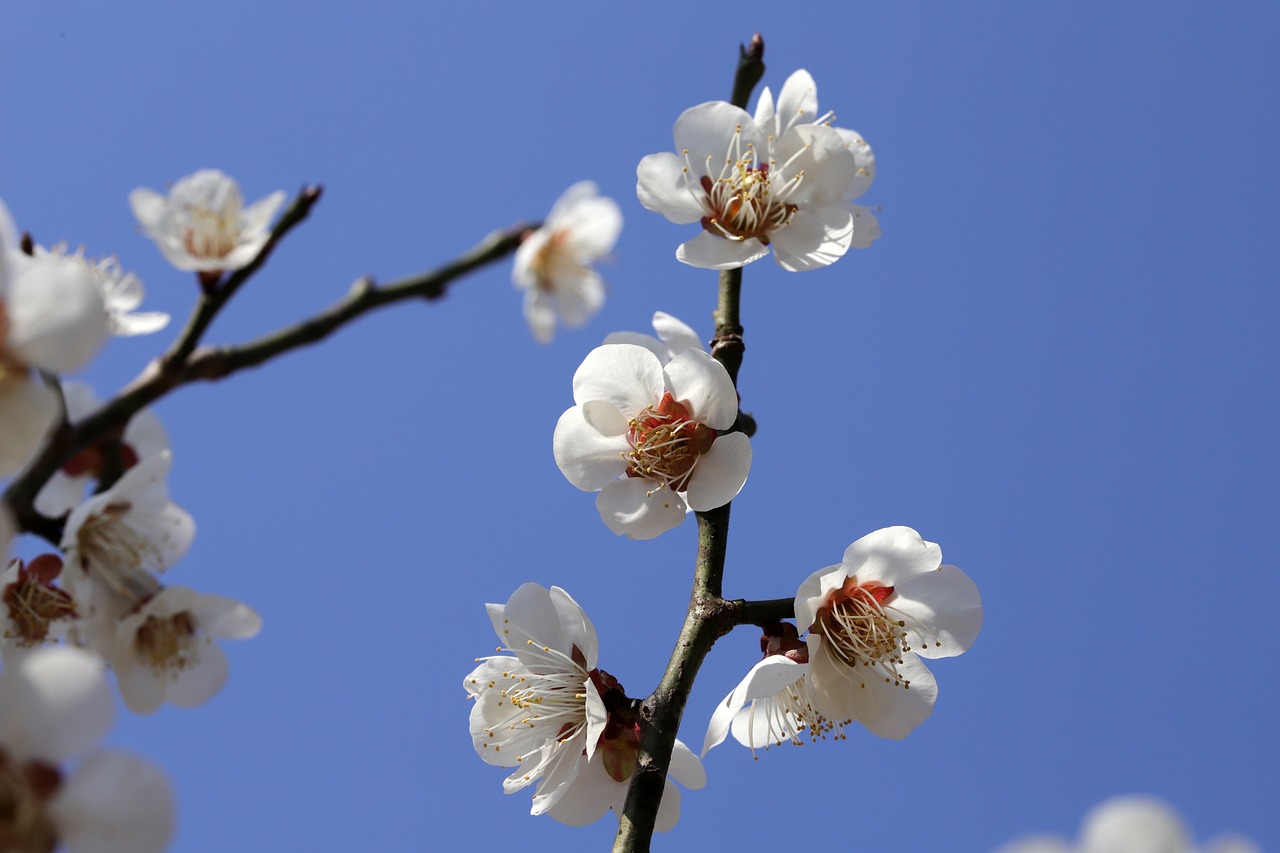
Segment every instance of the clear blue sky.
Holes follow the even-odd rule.
[[[232,681],[208,706],[121,720],[111,741],[161,762],[178,788],[181,852],[241,850],[605,849],[614,821],[579,830],[528,816],[529,797],[501,795],[502,772],[474,758],[461,677],[495,644],[483,607],[529,580],[566,587],[584,606],[600,632],[601,664],[637,696],[656,684],[683,616],[695,548],[691,522],[651,543],[616,539],[554,467],[550,438],[580,360],[609,330],[643,330],[659,308],[710,334],[716,275],[678,265],[672,253],[692,232],[641,208],[634,196],[636,162],[671,145],[671,123],[686,106],[728,96],[738,43],[762,31],[773,91],[799,66],[813,72],[822,104],[874,146],[879,174],[864,202],[881,206],[882,240],[823,271],[791,275],[762,260],[744,274],[742,404],[759,418],[754,469],[734,506],[726,594],[782,598],[864,533],[889,524],[912,525],[979,583],[987,622],[970,654],[934,665],[941,692],[933,717],[903,743],[851,731],[848,741],[750,754],[729,744],[708,756],[709,787],[685,794],[681,824],[654,849],[772,849],[806,840],[862,851],[987,851],[1027,831],[1074,833],[1086,808],[1114,793],[1154,793],[1178,807],[1201,838],[1231,828],[1280,850],[1276,797],[1280,682],[1275,675],[1277,379],[1280,11],[1273,3],[855,3],[794,6],[753,2],[534,5],[343,3],[106,4],[76,1],[10,7],[0,37],[5,114],[0,192],[22,229],[119,257],[147,283],[149,307],[184,315],[195,288],[137,231],[125,197],[209,166],[238,177],[249,199],[319,181],[324,201],[210,330],[209,342],[241,342],[329,305],[365,272],[386,280],[438,265],[496,228],[542,216],[565,186],[589,177],[620,202],[625,220],[603,313],[588,328],[539,347],[526,330],[506,263],[462,283],[442,302],[369,316],[330,342],[221,385],[186,388],[157,406],[174,442],[173,495],[198,521],[196,546],[168,580],[249,601],[266,620],[259,639],[231,645]],[[681,736],[698,746],[710,711],[757,657],[755,632],[744,628],[715,647],[692,697]],[[128,380],[169,340],[116,340],[86,375],[105,395]]]

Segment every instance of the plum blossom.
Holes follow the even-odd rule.
[[[808,689],[814,709],[829,721],[858,721],[879,737],[902,739],[930,715],[937,695],[936,681],[920,659],[956,656],[969,649],[982,624],[982,609],[977,587],[959,568],[941,564],[941,549],[908,527],[889,527],[873,532],[849,545],[841,564],[818,570],[802,584],[795,598],[796,623],[807,627]]]
[[[129,588],[128,578],[143,573],[168,569],[179,561],[189,548],[195,533],[194,519],[169,499],[166,480],[171,464],[171,453],[166,450],[129,468],[111,488],[84,501],[68,517],[60,546],[73,566],[72,577],[78,571],[88,574],[123,593]]]
[[[1185,824],[1173,809],[1158,799],[1142,796],[1123,796],[1110,799],[1093,808],[1085,817],[1078,845],[1054,836],[1039,836],[1024,838],[1001,847],[996,853],[1196,853],[1196,847]],[[1203,853],[1261,853],[1260,849],[1250,840],[1237,836],[1225,836],[1212,841],[1203,849]]]
[[[286,198],[284,191],[276,191],[245,208],[242,194],[236,181],[217,170],[204,169],[176,181],[167,197],[147,188],[139,188],[130,193],[129,199],[133,212],[143,229],[170,263],[178,269],[208,273],[238,269],[247,265],[260,253],[270,237],[269,225]]]
[[[104,655],[115,671],[123,701],[134,713],[150,714],[166,702],[188,708],[200,706],[222,689],[229,675],[228,659],[214,639],[250,639],[261,630],[261,617],[247,605],[223,596],[202,594],[177,586],[164,589],[114,620],[114,636]],[[110,619],[110,608],[96,615],[100,619]]]
[[[597,666],[598,645],[594,626],[578,604],[565,590],[526,582],[502,605],[486,604],[493,627],[508,654],[485,657],[463,682],[474,704],[469,717],[475,752],[488,764],[516,769],[504,782],[504,793],[519,791],[536,782],[531,815],[547,814],[569,825],[584,825],[598,819],[611,808],[620,811],[634,770],[641,729],[619,681]],[[679,794],[671,778],[693,789],[706,783],[699,760],[677,740],[656,825],[660,832],[670,828],[679,817]]]
[[[598,313],[604,302],[604,283],[592,264],[609,255],[623,227],[620,209],[612,198],[600,196],[595,182],[583,181],[570,186],[556,202],[540,228],[527,235],[515,254],[513,276],[516,287],[525,291],[524,315],[536,340],[547,344],[553,339],[557,317],[569,328],[581,327]]]
[[[0,576],[0,655],[7,663],[45,643],[57,642],[80,615],[71,594],[53,584],[62,569],[63,561],[55,554],[43,554],[27,562],[14,558]]]
[[[7,211],[0,202],[0,476],[11,474],[25,464],[58,415],[57,393],[33,377],[36,371],[59,374],[75,370],[85,365],[107,337],[108,329],[104,300],[86,267],[57,258],[28,256],[18,248],[15,229]]]
[[[707,102],[684,111],[674,125],[675,151],[647,155],[637,167],[637,196],[643,205],[677,224],[700,223],[703,231],[679,247],[675,256],[684,263],[701,268],[731,269],[760,259],[773,247],[776,262],[788,271],[805,271],[832,264],[853,246],[866,247],[879,235],[879,226],[871,211],[848,202],[866,191],[874,174],[874,161],[869,145],[854,132],[831,127],[832,114],[817,115],[816,86],[808,73],[800,70],[787,79],[776,105],[767,89],[761,95],[755,116],[723,101]]]
[[[101,740],[112,724],[115,706],[99,660],[81,650],[62,646],[40,649],[6,667],[0,674],[0,798],[7,806],[0,815],[0,847],[6,850],[49,850],[65,848],[72,853],[148,853],[165,849],[174,831],[172,791],[163,773],[147,762],[117,751],[93,751],[71,772],[62,765],[91,751]]]
[[[701,350],[687,349],[664,366],[653,352],[632,344],[607,344],[591,351],[573,376],[575,406],[561,416],[554,432],[553,449],[558,468],[573,485],[585,491],[598,491],[597,508],[604,523],[616,533],[639,539],[650,539],[681,524],[687,506],[697,511],[711,510],[731,501],[744,485],[751,464],[751,441],[741,432],[728,432],[738,416],[737,394],[725,368]]]
[[[651,322],[657,336],[627,331],[613,332],[607,335],[602,343],[607,344],[626,343],[645,347],[655,354],[664,366],[686,349],[705,350],[700,336],[689,326],[674,316],[661,311],[655,311]]]
[[[169,441],[164,427],[151,409],[142,409],[131,417],[118,441],[95,444],[81,450],[52,475],[38,493],[35,502],[36,509],[44,515],[56,518],[68,513],[83,501],[86,488],[92,481],[99,479],[112,463],[124,470],[131,468],[142,459],[156,456],[169,450]],[[67,417],[74,424],[95,412],[102,405],[88,385],[80,382],[65,382],[62,387]],[[111,454],[119,454],[114,460]]]
[[[36,257],[47,257],[82,266],[98,287],[102,295],[109,333],[116,336],[134,336],[156,332],[166,327],[171,319],[169,314],[161,312],[134,312],[143,301],[145,291],[139,278],[132,272],[125,273],[117,258],[90,259],[85,257],[83,247],[70,254],[66,244],[58,244],[47,250],[39,246],[35,248]]]

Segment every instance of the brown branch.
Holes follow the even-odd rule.
[[[412,299],[435,300],[444,295],[451,281],[513,253],[529,230],[539,227],[538,222],[495,232],[464,255],[434,271],[379,286],[369,279],[358,280],[344,299],[309,319],[251,342],[236,346],[197,347],[203,332],[232,294],[262,263],[280,237],[301,220],[319,196],[319,188],[304,189],[274,229],[272,237],[252,264],[228,277],[221,287],[202,298],[183,332],[166,353],[155,359],[107,405],[75,424],[64,424],[53,432],[33,461],[6,489],[2,498],[9,506],[21,530],[35,534],[56,545],[60,539],[63,521],[42,516],[34,508],[35,495],[52,474],[79,450],[104,440],[119,437],[128,421],[145,406],[187,383],[220,379],[283,354],[321,340],[367,312],[383,306]]]
[[[661,683],[639,708],[644,729],[637,761],[613,848],[616,853],[641,853],[649,849],[677,731],[692,687],[701,664],[717,639],[740,623],[741,604],[724,600],[721,596],[731,504],[697,514],[699,539],[695,576],[686,618]],[[725,366],[736,386],[744,349],[738,311],[742,269],[722,271],[711,354]],[[740,57],[733,90],[733,104],[744,108],[763,71],[763,41],[757,33],[749,48],[740,47]]]

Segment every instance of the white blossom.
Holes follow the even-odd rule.
[[[585,181],[570,186],[557,201],[540,228],[525,237],[514,257],[513,280],[518,288],[525,290],[524,313],[532,333],[539,342],[548,343],[553,339],[557,318],[569,328],[581,327],[598,313],[604,302],[605,285],[592,264],[608,255],[618,239],[622,226],[621,212],[615,200],[598,195],[596,183]]]
[[[145,232],[174,267],[181,270],[208,272],[240,269],[256,258],[270,237],[270,223],[285,200],[285,191],[276,191],[245,208],[240,188],[234,180],[217,170],[205,169],[176,181],[167,197],[147,188],[136,188],[128,197],[134,214]]]
[[[665,367],[675,356],[688,349],[706,351],[701,338],[692,328],[674,316],[661,311],[655,311],[651,322],[657,336],[628,331],[612,332],[605,337],[603,344],[615,344],[622,343],[642,346],[654,353]]]
[[[736,390],[724,367],[701,350],[687,349],[664,366],[653,352],[631,344],[610,344],[596,348],[586,358],[573,377],[575,406],[561,415],[553,437],[554,456],[562,473],[574,486],[587,491],[598,491],[597,508],[603,521],[612,531],[638,539],[653,538],[683,522],[686,506],[701,512],[722,506],[739,494],[751,464],[751,443],[743,432],[726,432],[736,421],[738,406]]]

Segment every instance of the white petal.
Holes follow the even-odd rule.
[[[1192,847],[1188,831],[1177,814],[1163,802],[1150,797],[1118,797],[1107,801],[1094,808],[1086,817],[1082,831],[1081,846],[1090,853],[1191,853]]]
[[[752,451],[750,441],[745,434],[736,432],[717,437],[710,450],[699,458],[693,475],[690,480],[686,496],[688,504],[696,511],[705,511],[722,506],[732,500],[740,491],[745,483],[752,462]]]
[[[694,173],[691,177],[695,186],[702,175],[719,176],[726,165],[741,156],[746,157],[752,149],[763,156],[766,149],[765,140],[752,117],[742,109],[721,100],[702,104],[685,110],[677,120],[673,130],[676,152],[683,164],[683,151],[688,150],[688,161]]]
[[[655,821],[654,829],[658,832],[669,832],[679,820],[682,794],[669,777],[665,781],[664,790]],[[625,799],[618,809],[619,814],[625,804]]]
[[[850,244],[852,248],[868,248],[872,242],[881,236],[881,231],[878,219],[872,211],[868,208],[857,205],[849,205],[848,209],[853,217],[853,225],[854,229],[853,238]]]
[[[242,212],[242,236],[248,236],[267,231],[271,220],[283,204],[286,198],[286,193],[282,190],[278,190],[255,202]],[[260,243],[265,244],[265,234]],[[252,253],[256,256],[257,252]]]
[[[166,848],[174,833],[174,810],[172,790],[164,773],[149,763],[122,752],[99,752],[81,764],[50,804],[60,840],[70,853],[158,853]]]
[[[754,238],[741,241],[724,238],[704,230],[694,238],[680,245],[677,249],[676,256],[679,261],[695,267],[707,269],[730,269],[743,266],[765,256],[769,249]]]
[[[566,245],[585,263],[603,258],[611,252],[621,232],[623,223],[620,208],[613,199],[605,197],[594,197],[580,201],[567,211],[557,226],[567,230]]]
[[[684,743],[677,739],[674,743],[669,768],[669,776],[688,789],[695,790],[705,787],[707,780],[705,769],[699,758]]]
[[[688,224],[697,222],[708,213],[702,203],[705,193],[697,183],[697,178],[686,174],[684,157],[667,152],[644,156],[637,168],[637,197],[645,208],[661,214],[674,224]]]
[[[871,147],[860,135],[854,131],[841,128],[835,128],[850,151],[854,154],[857,170],[854,178],[844,196],[845,199],[854,199],[859,197],[868,190],[875,176],[875,160]]]
[[[880,529],[858,539],[846,549],[842,562],[848,575],[857,577],[861,584],[873,579],[887,586],[896,586],[909,577],[938,569],[942,556],[940,546],[923,540],[919,533],[909,527],[897,526]]]
[[[653,336],[635,332],[610,332],[604,339],[603,344],[626,344],[644,347],[658,357],[661,363],[666,364],[670,359],[672,355],[670,348],[665,344]]]
[[[210,639],[205,638],[199,650],[197,660],[177,671],[176,678],[171,675],[166,691],[166,701],[177,707],[192,708],[201,706],[221,690],[229,678],[229,664],[223,650]]]
[[[486,605],[496,634],[504,646],[510,649],[519,656],[528,641],[533,641],[539,647],[545,646],[567,653],[572,645],[565,634],[560,615],[548,589],[538,584],[529,582],[522,585],[512,594],[504,606]]]
[[[605,292],[603,280],[595,270],[584,267],[576,277],[565,277],[557,284],[556,293],[560,316],[566,326],[570,328],[580,328],[598,313],[604,304]]]
[[[697,420],[719,430],[727,429],[735,422],[738,410],[738,397],[732,381],[723,365],[700,349],[688,349],[673,358],[664,370],[671,393],[676,400],[689,406],[691,415]]]
[[[9,325],[6,345],[22,362],[56,373],[70,372],[84,366],[97,351],[108,335],[106,308],[101,291],[85,263],[48,255],[35,258],[20,256],[12,269],[5,306]]]
[[[549,591],[551,600],[559,617],[565,641],[569,644],[562,650],[570,654],[575,646],[585,658],[585,669],[589,671],[597,667],[598,644],[597,637],[593,624],[579,604],[564,590],[557,586],[552,586]]]
[[[546,344],[553,340],[556,324],[556,315],[553,296],[537,287],[531,287],[526,291],[523,306],[524,317],[535,339],[540,343]]]
[[[140,312],[136,313],[111,315],[111,333],[118,336],[135,336],[153,333],[161,330],[167,326],[172,318],[169,314],[161,312]]]
[[[816,91],[816,84],[807,70],[799,69],[791,74],[784,83],[780,91],[777,104],[777,114],[781,132],[785,132],[789,127],[797,123],[811,123],[818,118],[817,110],[818,106]]]
[[[754,664],[743,679],[717,707],[713,715],[706,734],[702,755],[725,740],[738,713],[753,701],[768,698],[804,677],[808,667],[780,655],[771,655]],[[766,738],[761,740],[751,737],[746,746],[761,747],[771,742]]]
[[[800,205],[844,203],[850,196],[850,188],[858,173],[858,159],[839,132],[831,127],[810,124],[798,126],[783,135],[772,152],[779,172],[787,177],[803,172],[804,178],[799,187],[787,200]]]
[[[162,230],[167,208],[167,198],[148,188],[137,188],[129,194],[129,203],[135,216],[144,230],[151,234]]]
[[[899,675],[910,682],[909,689],[888,683],[876,667],[860,667],[856,670],[837,660],[820,646],[822,640],[810,634],[810,680],[817,710],[832,720],[854,719],[878,736],[890,739],[903,739],[931,714],[937,695],[936,680],[915,654],[906,654],[896,668]]]
[[[571,484],[585,491],[597,491],[622,476],[626,468],[626,461],[623,455],[629,447],[624,436],[604,436],[586,419],[584,406],[575,406],[564,413],[558,421],[553,436],[553,454],[558,467]],[[604,420],[599,409],[610,404],[603,401],[594,401],[593,411]]]
[[[652,325],[661,341],[669,348],[671,357],[678,355],[687,349],[705,350],[702,339],[692,328],[674,316],[661,311],[655,311],[652,320]]]
[[[758,98],[756,109],[753,116],[755,123],[766,135],[774,137],[778,135],[775,121],[776,113],[772,93],[769,87],[764,86]]]
[[[600,740],[604,735],[608,720],[608,713],[598,689],[594,681],[589,679],[585,682],[586,704],[586,741],[585,754],[588,761],[592,760]]]
[[[795,215],[789,225],[773,234],[773,246],[777,263],[787,271],[807,271],[830,265],[845,254],[853,241],[855,231],[853,213],[845,206],[802,207]]]
[[[558,821],[571,826],[584,826],[596,821],[616,805],[625,802],[627,785],[614,781],[607,773],[601,760],[582,764],[577,775],[557,803],[545,812]]]
[[[52,426],[58,412],[57,393],[43,385],[19,379],[0,389],[0,477],[14,473],[26,464],[37,449],[42,439]]]
[[[897,612],[905,616],[908,641],[913,651],[925,658],[951,657],[967,651],[975,640],[983,621],[983,612],[979,592],[973,581],[958,567],[946,565],[935,571],[913,576],[899,583],[888,603]]]
[[[652,353],[640,347],[623,344],[599,346],[589,353],[575,373],[573,379],[574,402],[579,404],[591,400],[604,400],[615,404],[627,418],[633,416],[649,405],[656,405],[661,399],[665,389],[662,364]]]
[[[12,758],[19,760],[38,758],[58,764],[79,754],[99,743],[114,721],[115,705],[100,659],[79,649],[65,646],[53,646],[35,650],[0,673],[0,742]]]
[[[628,432],[629,422],[616,406],[611,403],[601,400],[593,400],[583,403],[580,407],[584,421],[601,435],[607,437],[615,437],[624,435]]]
[[[651,539],[683,523],[686,506],[680,496],[648,480],[640,478],[626,478],[608,484],[601,491],[597,499],[597,508],[604,523],[616,534],[624,534],[633,539]]]

